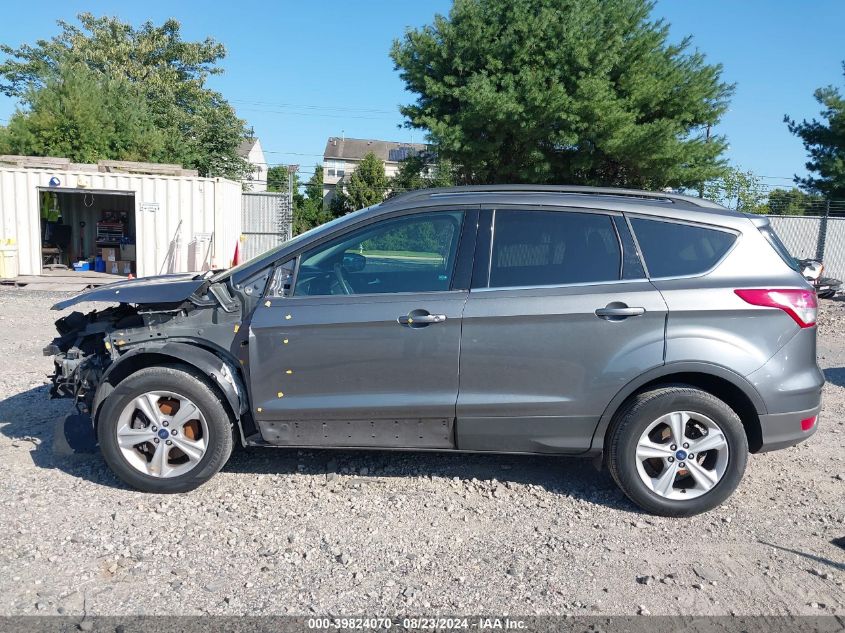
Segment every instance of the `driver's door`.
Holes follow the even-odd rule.
[[[253,413],[265,440],[273,444],[311,446],[451,447],[458,387],[458,369],[462,313],[467,297],[468,275],[454,273],[471,267],[457,265],[460,258],[472,257],[476,212],[466,213],[474,220],[464,227],[464,211],[418,212],[381,220],[322,243],[300,254],[291,297],[279,290],[261,302],[252,319],[249,346]]]

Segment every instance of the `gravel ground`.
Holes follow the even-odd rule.
[[[741,487],[726,504],[708,514],[688,519],[662,519],[642,514],[618,492],[607,472],[596,472],[588,460],[562,458],[267,449],[236,452],[223,471],[196,492],[177,496],[157,496],[130,491],[111,474],[98,453],[73,452],[56,428],[70,401],[48,401],[47,374],[52,363],[40,353],[54,333],[49,305],[65,295],[0,288],[0,349],[5,350],[0,382],[0,615],[41,614],[327,614],[340,615],[484,613],[507,614],[845,614],[845,549],[834,542],[845,535],[845,303],[824,301],[820,317],[819,359],[828,379],[820,429],[808,442],[791,449],[752,457]]]

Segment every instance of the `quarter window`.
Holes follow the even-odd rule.
[[[725,231],[693,225],[664,221],[632,218],[631,223],[651,278],[702,274],[712,268],[728,251],[736,239],[736,235]]]
[[[316,247],[302,255],[294,292],[296,296],[340,295],[446,291],[450,289],[463,217],[462,212],[432,212],[415,214],[378,222]]]
[[[619,241],[610,216],[606,215],[577,212],[496,210],[495,225],[490,266],[489,287],[510,287],[583,283],[620,280],[621,256]]]
[[[292,259],[276,267],[271,278],[267,293],[268,296],[283,297],[289,296],[291,292],[291,285],[295,269],[296,260]]]

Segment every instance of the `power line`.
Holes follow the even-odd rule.
[[[231,102],[253,105],[286,108],[295,108],[327,111],[348,112],[373,113],[390,114],[395,114],[395,111],[370,108],[359,108],[344,106],[331,106],[308,104],[283,103],[234,99],[230,99]]]
[[[238,108],[241,110],[273,114],[278,114],[288,116],[296,116],[315,117],[339,119],[352,119],[375,120],[384,120],[385,117],[369,116],[362,116],[346,114],[325,114],[309,112],[296,112],[276,110],[270,110],[255,108]]]
[[[309,153],[291,152],[287,152],[275,150],[263,150],[265,154],[278,154],[282,155],[305,156],[317,156],[322,157],[325,155],[321,153]]]

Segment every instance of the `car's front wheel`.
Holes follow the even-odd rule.
[[[618,412],[609,431],[607,460],[611,474],[624,493],[639,506],[652,513],[667,516],[689,516],[709,510],[721,504],[737,487],[744,473],[748,452],[747,439],[740,418],[726,403],[707,392],[688,386],[670,386],[642,393],[634,397]]]
[[[189,491],[203,484],[221,469],[228,459],[233,447],[232,422],[229,414],[218,396],[204,378],[184,368],[169,365],[142,369],[123,380],[105,400],[98,417],[97,435],[104,459],[121,480],[139,490],[157,493],[173,493]]]

